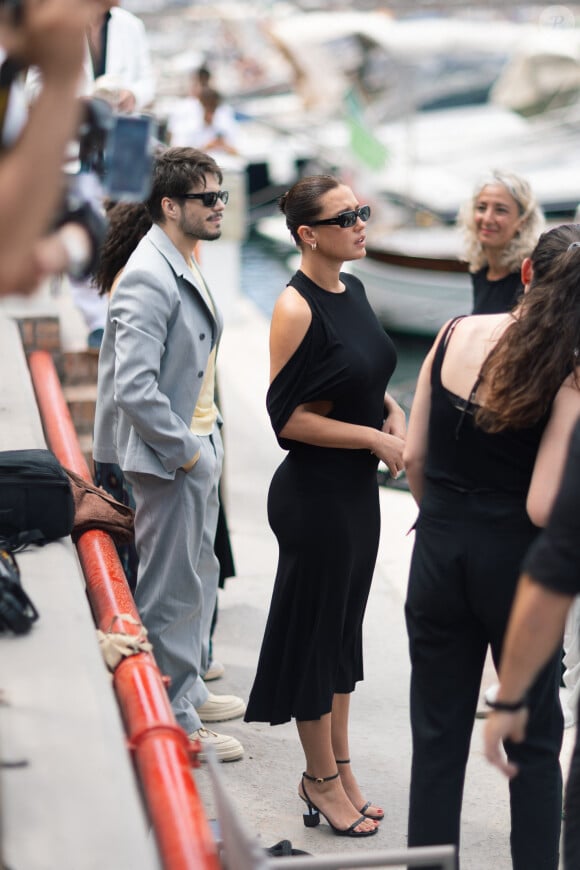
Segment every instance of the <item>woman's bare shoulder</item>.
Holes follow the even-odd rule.
[[[563,381],[555,397],[555,402],[561,402],[578,404],[580,407],[580,366],[577,366],[574,371],[570,372]]]
[[[290,284],[282,291],[275,304],[273,311],[270,329],[270,344],[271,378],[273,378],[293,355],[303,340],[310,326],[312,319],[312,312],[306,300]]]
[[[278,317],[287,318],[291,321],[305,321],[309,322],[311,319],[311,310],[305,298],[291,285],[287,285],[277,298],[273,311],[273,317]]]
[[[508,327],[514,322],[512,317],[508,314],[495,314],[491,315],[471,315],[459,320],[453,331],[453,344],[456,350],[470,350],[472,354],[480,356],[482,352],[486,355]]]

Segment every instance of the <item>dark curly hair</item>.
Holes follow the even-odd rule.
[[[563,224],[543,233],[531,255],[533,267],[533,279],[512,323],[505,331],[482,366],[482,382],[488,386],[484,404],[475,413],[475,422],[487,432],[498,432],[510,428],[522,428],[533,425],[548,411],[556,393],[567,375],[576,372],[580,342],[580,224]]]
[[[116,276],[124,266],[140,240],[148,231],[152,225],[152,220],[145,203],[118,202],[107,204],[107,216],[109,224],[106,236],[101,249],[99,263],[95,272],[92,277],[92,282],[97,288],[100,295],[109,293]]]

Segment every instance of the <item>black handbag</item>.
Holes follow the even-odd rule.
[[[0,451],[0,538],[13,552],[31,543],[42,545],[50,541],[69,535],[73,528],[75,509],[69,478],[64,469],[52,452],[46,449]]]

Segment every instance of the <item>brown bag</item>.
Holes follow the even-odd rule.
[[[118,501],[103,489],[87,481],[82,477],[69,469],[65,469],[70,481],[75,507],[74,521],[71,536],[75,544],[84,532],[97,529],[107,532],[118,543],[128,543],[132,541],[134,536],[134,510]]]

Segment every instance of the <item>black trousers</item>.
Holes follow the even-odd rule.
[[[575,870],[580,867],[580,728],[578,728],[566,788],[564,834],[564,870]],[[580,704],[577,714],[580,715]]]
[[[412,669],[411,686],[411,718],[413,750],[408,833],[410,846],[459,843],[461,808],[465,773],[483,669],[488,646],[498,667],[505,631],[524,554],[537,532],[527,517],[523,503],[502,496],[457,492],[430,484],[421,505],[411,566],[406,611]],[[556,655],[545,668],[533,687],[530,720],[526,740],[521,744],[505,743],[508,756],[521,768],[517,777],[510,781],[511,849],[514,870],[557,870],[561,814],[562,784],[559,756],[564,726],[559,700],[560,654]],[[486,812],[485,795],[482,795],[482,814]]]

